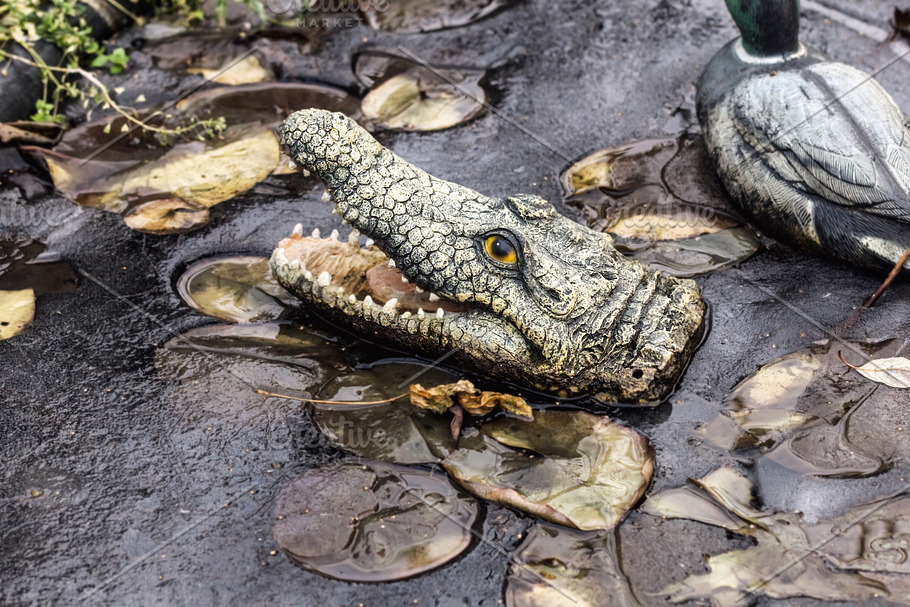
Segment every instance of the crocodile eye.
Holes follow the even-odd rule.
[[[508,264],[515,264],[518,260],[518,255],[516,249],[510,241],[501,235],[494,234],[489,236],[485,239],[484,246],[485,252],[493,259],[501,263]]]

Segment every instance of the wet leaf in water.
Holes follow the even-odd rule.
[[[226,128],[217,139],[180,141],[166,148],[152,135],[134,128],[121,117],[103,118],[69,130],[53,151],[39,152],[45,160],[56,188],[68,198],[79,204],[127,215],[137,207],[158,200],[180,199],[203,207],[210,207],[245,192],[280,169],[281,155],[277,141],[271,129],[292,112],[302,107],[318,107],[359,117],[359,101],[344,91],[327,86],[298,83],[266,83],[213,88],[197,92],[180,101],[163,126],[185,125],[190,118],[225,120]]]
[[[373,463],[368,465],[348,464],[309,470],[283,488],[276,500],[274,538],[284,552],[307,569],[332,578],[361,582],[379,582],[405,579],[445,564],[467,549],[471,540],[470,530],[478,517],[476,501],[452,487],[445,478],[422,471]]]
[[[451,452],[443,462],[444,467],[461,485],[478,496],[508,505],[560,524],[581,529],[608,529],[615,526],[640,497],[649,483],[653,467],[653,452],[643,437],[631,429],[583,411],[539,411],[533,421],[500,418],[482,425],[479,433],[461,438],[457,449]]]
[[[193,264],[184,271],[177,283],[177,292],[187,304],[202,313],[212,317],[233,322],[244,323],[262,322],[279,318],[285,311],[298,305],[299,301],[282,288],[272,276],[267,257],[239,256],[204,259]]]
[[[910,359],[902,357],[892,357],[890,358],[876,359],[857,367],[847,364],[851,368],[855,370],[863,376],[876,382],[881,383],[894,388],[910,388]]]
[[[543,524],[539,524],[528,532],[526,539],[514,554],[515,561],[512,566],[507,581],[505,598],[507,607],[600,607],[608,605],[639,605],[620,566],[613,534],[584,532]]]
[[[48,146],[55,144],[63,134],[63,126],[56,123],[45,123],[29,121],[15,121],[17,122],[0,123],[0,143],[21,145],[26,144]]]
[[[32,288],[37,296],[52,293],[65,293],[74,291],[78,284],[77,276],[72,267],[56,253],[47,250],[43,243],[28,238],[0,237],[0,290],[17,290]]]
[[[674,276],[690,277],[737,264],[756,252],[760,244],[751,231],[740,226],[741,221],[728,211],[728,199],[713,172],[697,170],[699,166],[709,166],[703,142],[688,134],[675,139],[645,140],[595,152],[579,161],[562,174],[561,179],[568,203],[582,208],[589,228],[613,234],[616,247],[652,268]]]
[[[690,277],[733,266],[750,257],[760,248],[760,243],[749,229],[742,227],[737,227],[682,240],[656,241],[645,247],[638,243],[616,239],[614,243],[617,249],[640,261],[652,269],[677,277]]]
[[[259,60],[254,54],[237,61],[232,60],[225,64],[217,67],[207,68],[191,68],[186,71],[190,74],[197,74],[208,80],[219,84],[234,85],[257,83],[273,79],[274,75],[263,68]]]
[[[513,0],[463,0],[459,2],[428,2],[417,0],[391,0],[383,3],[368,2],[365,7],[364,16],[369,26],[378,30],[393,32],[412,33],[433,31],[464,26],[488,16],[496,11],[513,3]]]
[[[128,227],[137,231],[158,234],[170,234],[187,232],[203,225],[209,220],[210,212],[206,207],[190,202],[175,198],[166,198],[149,201],[135,208],[124,217],[124,221]]]
[[[216,381],[220,385],[224,379],[209,379],[213,371],[227,371],[238,383],[235,389],[253,390],[263,388],[293,396],[309,397],[312,389],[325,381],[326,374],[345,367],[337,347],[314,333],[287,323],[263,323],[255,325],[210,325],[191,330],[168,341],[156,355],[156,365],[161,376],[181,380],[193,379],[198,382]]]
[[[389,362],[375,365],[368,369],[349,370],[340,374],[325,384],[320,392],[320,399],[330,401],[347,401],[346,404],[312,403],[312,418],[319,428],[330,441],[341,448],[364,458],[400,464],[436,463],[454,447],[454,441],[449,430],[450,415],[439,415],[413,406],[406,400],[376,405],[357,405],[355,401],[369,402],[392,398],[407,392],[408,382],[418,375],[428,383],[448,383],[456,379],[453,375],[439,369],[426,369],[425,365],[400,362]]]
[[[862,476],[878,473],[887,468],[890,454],[876,454],[876,444],[858,443],[851,439],[849,419],[861,406],[870,407],[882,396],[876,393],[876,384],[865,380],[856,381],[842,363],[835,347],[825,340],[786,355],[764,366],[734,389],[726,407],[719,416],[704,426],[699,433],[705,443],[726,450],[735,450],[759,446],[772,451],[765,456],[785,467],[808,474],[831,476]],[[902,348],[900,340],[887,340],[882,342],[855,345],[850,348],[871,358],[886,357]]]
[[[642,510],[654,515],[672,518],[686,518],[723,527],[733,532],[752,537],[756,544],[744,550],[735,550],[707,558],[708,574],[690,576],[680,583],[672,584],[660,591],[673,603],[691,600],[709,600],[718,607],[747,604],[762,594],[771,598],[809,597],[823,600],[858,601],[884,597],[902,604],[909,604],[910,576],[895,575],[891,572],[910,573],[901,544],[905,529],[910,529],[910,496],[904,494],[858,506],[841,516],[809,524],[798,514],[760,512],[751,506],[751,483],[735,470],[723,468],[695,482],[697,487],[688,491],[673,489],[648,499]],[[705,503],[712,504],[715,514],[705,515]],[[715,515],[718,508],[729,510],[725,516]],[[741,519],[738,525],[729,523],[730,518]]]
[[[167,151],[159,158],[98,179],[94,178],[94,171],[80,172],[81,160],[46,157],[47,163],[56,187],[68,197],[84,205],[120,212],[149,199],[171,196],[206,207],[210,207],[244,192],[269,175],[277,167],[279,159],[279,147],[274,134],[267,128],[259,126],[230,133],[225,140],[214,143],[195,142],[180,144]]]
[[[360,105],[366,118],[385,128],[406,131],[431,131],[449,128],[473,119],[484,111],[487,94],[480,82],[486,73],[482,70],[439,68],[429,69],[406,58],[378,51],[363,51],[357,56],[355,71],[362,82],[371,89]]]
[[[31,288],[11,291],[0,289],[0,340],[6,340],[19,334],[27,328],[34,319],[35,311],[35,293]]]

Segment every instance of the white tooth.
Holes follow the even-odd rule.
[[[323,271],[317,278],[317,283],[319,286],[326,287],[330,285],[332,281],[332,277],[327,271]]]
[[[294,228],[293,230],[293,234],[297,236],[303,236],[303,227],[301,223],[297,223]]]
[[[370,238],[367,238],[365,242],[365,247],[368,248],[373,246],[374,244],[374,240]]]
[[[444,316],[444,310],[440,307],[441,308],[437,308],[436,314],[437,318],[438,318],[442,319]]]
[[[296,163],[292,160],[289,160],[287,164],[288,166],[291,170],[295,170],[297,167]]]
[[[405,311],[405,312],[401,314],[401,318],[402,318],[406,319],[411,317],[412,315],[410,311]]]
[[[291,268],[299,271],[301,268],[301,263],[299,259],[294,259],[287,263],[287,265]]]
[[[387,301],[383,307],[383,310],[387,312],[392,312],[397,308],[398,300],[397,298],[392,298]]]
[[[307,177],[311,175],[311,173],[310,171],[306,169],[302,169],[301,172],[303,176]]]
[[[349,225],[349,223],[346,219],[342,219],[342,225],[345,226]]]
[[[338,230],[333,230],[329,236],[329,240],[336,241],[338,240],[339,234]]]
[[[396,267],[395,261],[393,259],[389,259],[388,265],[391,269],[392,268]]]
[[[313,280],[313,276],[311,272],[310,271],[306,271],[304,275],[306,280],[308,281],[312,281]]]
[[[339,213],[337,207],[333,207],[332,211],[332,214],[334,214],[338,215]]]
[[[437,301],[440,299],[436,294],[431,292],[428,297],[429,301]]]
[[[425,314],[423,309],[422,308],[418,308],[418,310],[417,314],[419,317],[423,317]]]
[[[321,236],[319,228],[315,228],[312,232],[311,234],[311,238],[320,238]]]
[[[401,278],[402,283],[406,284],[410,283],[409,282],[406,276],[402,275]]]
[[[424,289],[420,288],[419,286],[415,286],[415,291],[418,293],[424,293]]]
[[[281,265],[288,265],[288,261],[285,254],[284,249],[280,248],[276,248],[273,254],[273,258]]]
[[[353,294],[351,294],[348,299],[352,303],[356,303],[357,299],[355,295]]]
[[[326,190],[322,193],[321,199],[325,202],[328,202],[332,200],[330,193]]]
[[[352,229],[348,238],[348,242],[351,244],[359,244],[360,232],[356,229]]]
[[[344,288],[340,286],[336,288],[339,295],[343,295],[345,292]]]
[[[364,301],[364,306],[370,306],[374,305],[374,303],[371,296],[367,294],[364,298],[363,303]]]

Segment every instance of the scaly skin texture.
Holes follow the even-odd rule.
[[[466,364],[489,375],[566,396],[589,393],[606,403],[657,404],[671,392],[702,334],[705,306],[693,281],[663,276],[616,252],[608,235],[593,231],[562,216],[546,201],[531,194],[492,199],[462,186],[433,177],[393,154],[345,115],[312,109],[293,113],[278,130],[282,142],[297,163],[319,174],[343,218],[368,236],[411,282],[443,299],[464,304],[463,312],[412,314],[345,292],[325,275],[316,278],[295,255],[294,246],[305,240],[294,234],[279,245],[272,257],[272,270],[282,285],[332,319],[383,341],[433,358],[455,351],[450,360]],[[519,259],[512,265],[497,262],[484,251],[483,241],[492,234],[500,234],[515,244]]]

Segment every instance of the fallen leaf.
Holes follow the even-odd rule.
[[[902,357],[893,357],[873,360],[861,366],[854,366],[844,361],[847,365],[868,379],[896,388],[910,388],[910,359]]]
[[[13,290],[15,291],[0,290],[0,340],[6,340],[19,334],[27,328],[34,318],[35,312],[35,297],[33,289]]]
[[[469,380],[461,380],[451,384],[445,384],[427,389],[419,384],[413,384],[409,387],[411,403],[415,406],[441,414],[447,411],[454,405],[453,396],[459,393],[475,393],[476,389]]]
[[[150,201],[137,207],[124,217],[124,223],[133,230],[155,234],[170,234],[186,232],[199,227],[209,220],[210,212],[206,207],[176,198],[165,198]]]
[[[443,565],[465,551],[471,545],[471,530],[479,515],[477,501],[454,487],[442,476],[403,467],[371,463],[334,465],[308,471],[285,486],[276,498],[274,538],[284,552],[307,569],[332,578],[361,582],[378,582],[405,579]]]

